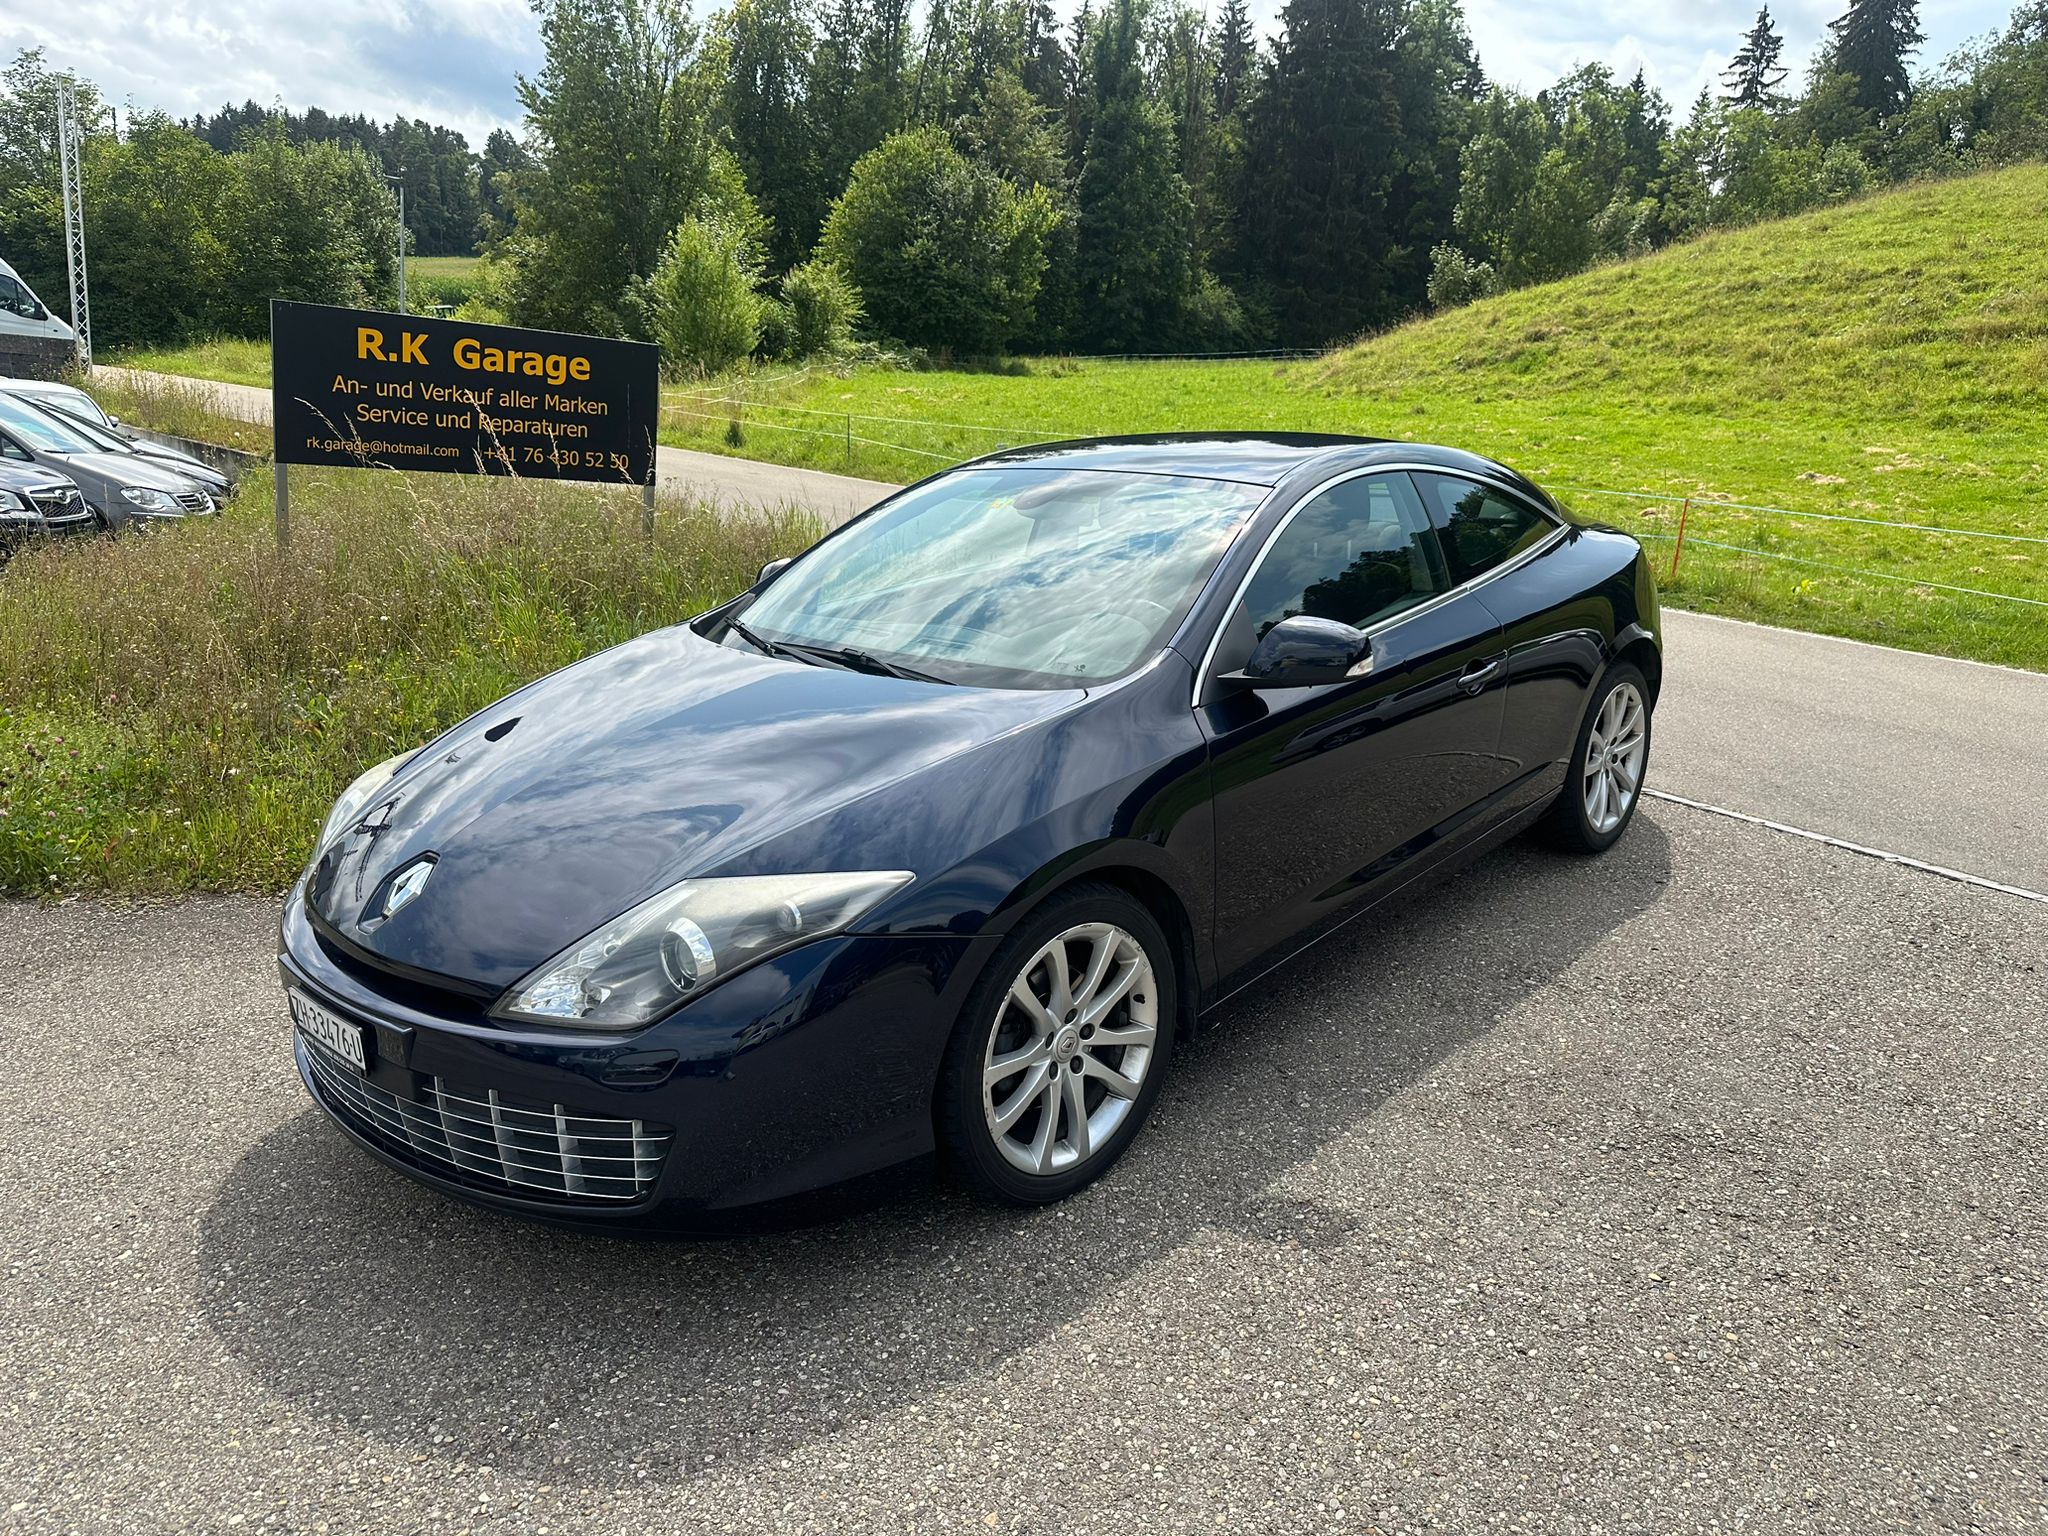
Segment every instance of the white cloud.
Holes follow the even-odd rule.
[[[419,117],[460,129],[477,146],[492,127],[517,122],[514,74],[538,68],[541,53],[536,22],[523,0],[437,0],[430,6],[402,0],[240,0],[75,0],[62,7],[33,4],[0,6],[0,56],[42,46],[51,64],[76,70],[125,111],[162,109],[182,118],[246,100],[378,117]]]
[[[1472,34],[1489,77],[1533,92],[1583,63],[1606,62],[1625,79],[1641,66],[1651,83],[1682,109],[1704,85],[1718,90],[1721,73],[1756,17],[1758,0],[1691,0],[1687,3],[1645,3],[1641,0],[1583,0],[1540,8],[1508,0],[1466,0]],[[2011,0],[1936,0],[1922,5],[1922,30],[1929,36],[1917,63],[1926,68],[1970,37],[2004,24],[2011,13]],[[1847,8],[1847,0],[1773,0],[1771,14],[1787,44],[1784,61],[1799,82],[1832,20]]]

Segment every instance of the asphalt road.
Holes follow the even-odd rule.
[[[1121,1531],[1994,1532],[2048,1525],[2048,907],[1660,801],[1612,854],[1582,863],[1519,842],[1296,963],[1181,1058],[1157,1118],[1121,1169],[1066,1206],[1029,1215],[977,1208],[912,1171],[876,1204],[798,1232],[713,1243],[639,1244],[550,1233],[444,1201],[360,1156],[310,1108],[292,1073],[264,900],[0,908],[0,1262],[0,1532],[274,1529],[390,1532]],[[2036,890],[2048,889],[2038,812],[2048,680],[1673,613],[1653,785]]]
[[[1659,786],[1672,792],[2048,894],[2048,676],[1667,610],[1667,692],[1656,718]]]
[[[548,1232],[447,1202],[360,1156],[312,1110],[292,1075],[264,900],[0,908],[0,1183],[9,1193],[0,1306],[0,1530],[43,1533],[274,1529],[350,1532],[1189,1531],[2031,1531],[2048,1524],[2048,928],[2037,905],[1683,808],[1652,802],[1613,854],[1583,863],[1518,842],[1282,974],[1181,1061],[1154,1124],[1119,1171],[1066,1206],[1027,1215],[977,1208],[912,1176],[885,1203],[791,1235],[650,1245]]]

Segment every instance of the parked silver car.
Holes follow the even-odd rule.
[[[225,498],[229,480],[216,469],[192,455],[141,436],[110,413],[90,394],[75,386],[55,381],[17,378],[0,378],[0,390],[20,397],[71,422],[95,429],[98,435],[113,437],[127,450],[160,462],[204,486],[217,502]]]
[[[11,395],[0,393],[0,460],[36,465],[71,478],[103,526],[113,530],[214,513],[217,507],[211,495],[192,480],[137,455],[106,452],[80,429],[51,413]]]
[[[38,400],[22,391],[0,387],[0,395],[26,399],[93,443],[100,452],[136,456],[146,463],[168,470],[190,480],[207,492],[217,505],[224,503],[231,488],[227,476],[196,460],[180,454],[175,459],[144,451],[142,444],[111,428],[81,417],[57,403]]]

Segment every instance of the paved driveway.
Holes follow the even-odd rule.
[[[0,908],[0,1185],[11,1197],[0,1252],[0,1530],[450,1532],[1030,1531],[2034,1531],[2048,1512],[2048,907],[1667,802],[1651,802],[1613,854],[1582,863],[1518,842],[1281,972],[1179,1061],[1157,1118],[1124,1166],[1072,1203],[1028,1215],[974,1207],[911,1171],[873,1205],[799,1232],[716,1243],[639,1244],[547,1232],[446,1202],[357,1155],[309,1106],[293,1077],[270,957],[271,901]],[[1654,783],[1692,798],[2045,891],[2038,809],[2048,680],[1673,613]]]
[[[911,1177],[881,1206],[785,1236],[669,1246],[555,1234],[449,1203],[358,1155],[312,1111],[291,1074],[263,900],[0,908],[0,1184],[9,1194],[0,1308],[0,1529],[23,1532],[284,1529],[344,1532],[1127,1531],[2024,1531],[2048,1524],[2047,940],[2037,905],[1659,802],[1612,855],[1587,864],[1517,843],[1281,975],[1180,1062],[1157,1121],[1120,1170],[1067,1206],[1028,1215],[977,1208]]]

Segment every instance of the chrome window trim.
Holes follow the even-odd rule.
[[[1367,637],[1375,636],[1439,607],[1517,569],[1552,548],[1568,534],[1569,526],[1547,509],[1504,482],[1478,472],[1431,463],[1403,461],[1355,467],[1333,475],[1304,493],[1268,534],[1215,625],[1196,674],[1191,706],[1200,708],[1205,702],[1222,636],[1271,550],[1299,513],[1334,487],[1352,480],[1376,475],[1425,473],[1465,480],[1493,491],[1530,510],[1552,525],[1552,531],[1536,544],[1507,561],[1416,606],[1392,615],[1360,631]]]

